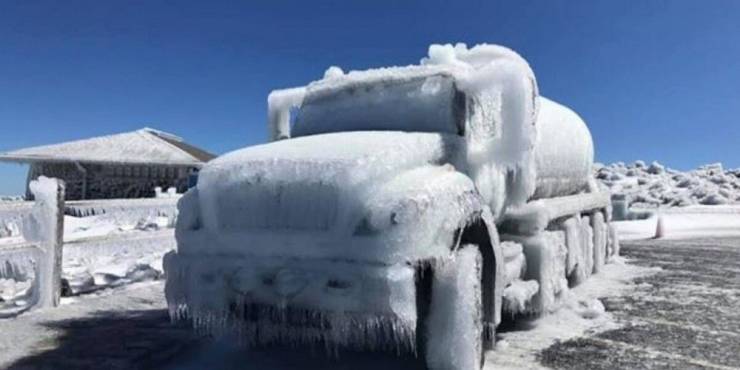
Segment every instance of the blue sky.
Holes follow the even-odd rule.
[[[697,1],[693,0],[609,1],[587,0],[497,1],[184,1],[0,1],[0,151],[124,131],[150,126],[178,134],[218,154],[266,140],[266,97],[271,89],[300,85],[320,77],[330,64],[349,70],[376,66],[413,64],[425,55],[430,42],[500,43],[518,51],[530,62],[537,76],[542,94],[571,106],[588,122],[595,140],[597,160],[605,162],[656,159],[678,169],[687,169],[704,163],[722,161],[728,168],[740,166],[740,0]],[[0,195],[21,193],[25,179],[25,167],[0,163]]]

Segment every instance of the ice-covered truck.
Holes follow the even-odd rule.
[[[585,123],[571,110],[539,95],[534,74],[523,58],[507,48],[496,46],[433,45],[419,65],[344,72],[332,66],[323,78],[304,87],[275,91],[268,96],[271,142],[228,153],[208,163],[200,173],[199,183],[180,199],[176,235],[179,248],[165,257],[166,295],[172,318],[191,320],[196,328],[213,334],[234,333],[249,345],[282,342],[332,349],[345,348],[378,349],[415,353],[433,369],[475,369],[481,365],[485,350],[492,348],[495,330],[503,317],[541,314],[555,308],[566,290],[599,270],[618,249],[609,221],[609,196],[598,189],[592,176],[593,142]]]

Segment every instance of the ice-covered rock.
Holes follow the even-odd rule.
[[[654,161],[648,168],[647,172],[651,174],[661,174],[665,172],[665,167],[656,161]]]
[[[672,207],[681,207],[699,204],[710,205],[737,204],[740,197],[740,170],[727,170],[719,163],[702,166],[694,170],[683,172],[667,169],[661,164],[654,162],[648,167],[643,161],[638,161],[626,167],[622,162],[593,168],[598,181],[605,186],[615,195],[622,197],[630,207],[645,208]]]
[[[602,315],[606,312],[605,308],[603,304],[600,300],[596,299],[592,299],[588,300],[579,300],[570,304],[571,308],[575,312],[582,317],[586,319],[594,319]]]

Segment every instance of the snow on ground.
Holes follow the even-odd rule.
[[[641,208],[672,207],[677,206],[681,207],[700,204],[705,205],[740,204],[740,169],[732,170],[725,170],[721,164],[710,164],[691,171],[681,172],[666,167],[657,162],[647,165],[642,161],[637,161],[631,164],[625,164],[620,162],[605,166],[600,164],[595,166],[597,179],[609,188],[612,193],[627,196],[630,206]]]
[[[535,355],[556,342],[580,336],[589,333],[613,329],[620,326],[611,314],[605,311],[599,298],[628,294],[636,286],[631,282],[636,278],[656,273],[659,269],[634,266],[622,258],[615,258],[611,263],[606,265],[598,274],[594,274],[585,282],[569,291],[558,310],[535,320],[518,320],[513,330],[499,332],[495,350],[487,354],[486,369],[529,369],[538,368]]]
[[[730,206],[695,206],[665,209],[655,213],[649,218],[643,220],[617,221],[613,223],[618,231],[621,240],[649,239],[655,236],[659,219],[661,220],[663,231],[663,239],[682,239],[704,237],[725,237],[740,236],[740,204]]]
[[[69,283],[71,294],[76,295],[102,289],[148,280],[156,280],[163,276],[162,259],[165,253],[175,248],[176,243],[172,228],[157,231],[145,232],[133,232],[121,235],[115,238],[100,238],[81,240],[65,244],[64,251],[63,276]]]
[[[65,243],[93,237],[102,237],[104,236],[113,237],[117,235],[140,231],[152,231],[169,228],[173,227],[174,220],[166,217],[155,216],[136,218],[111,218],[107,215],[94,216],[78,218],[78,217],[65,216],[65,226],[64,239]]]

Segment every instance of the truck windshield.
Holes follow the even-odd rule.
[[[353,86],[308,96],[296,116],[291,132],[294,137],[336,132],[355,131],[388,131],[433,132],[453,134],[462,134],[465,109],[465,99],[463,94],[456,89],[452,78],[440,75],[402,81],[385,81]]]

